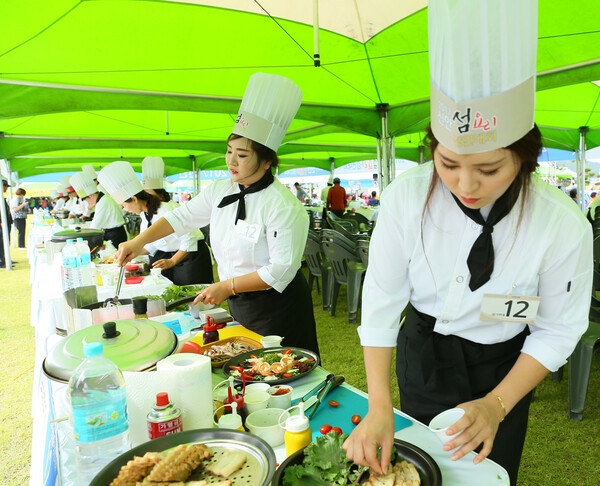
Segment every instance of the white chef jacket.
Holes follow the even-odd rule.
[[[214,257],[218,265],[219,279],[223,280],[257,271],[262,280],[281,293],[293,279],[300,267],[308,233],[309,217],[305,208],[290,190],[277,179],[265,189],[245,196],[246,219],[235,223],[238,201],[223,208],[217,208],[224,196],[240,192],[238,184],[228,179],[216,181],[184,205],[165,215],[177,234],[181,235],[190,230],[210,224],[210,238]]]
[[[536,318],[522,349],[553,372],[564,364],[587,327],[592,286],[593,262],[591,225],[568,196],[534,176],[522,215],[520,197],[509,214],[496,224],[492,233],[495,255],[494,270],[489,281],[472,293],[468,286],[470,275],[466,262],[470,250],[482,227],[467,217],[453,199],[449,191],[439,179],[426,211],[424,207],[433,167],[431,162],[402,173],[382,194],[378,222],[370,243],[369,262],[363,289],[362,323],[358,330],[363,346],[393,347],[396,343],[401,313],[409,301],[419,311],[436,318],[434,331],[446,335],[452,334],[479,343],[488,344],[506,341],[521,332],[526,325],[518,323],[481,321],[479,317],[483,294],[493,294],[541,297]],[[481,213],[485,214],[492,208],[489,204]]]
[[[197,251],[197,241],[204,239],[202,232],[198,228],[180,237],[173,233],[164,238],[155,241],[144,246],[144,247],[152,257],[158,250],[166,252],[174,252],[181,250],[186,252]],[[156,214],[151,221],[155,222],[159,220],[158,219],[179,206],[178,203],[170,202],[162,202]],[[142,212],[141,217],[140,233],[144,231],[148,228],[148,222]],[[174,208],[173,204],[177,205]]]
[[[104,194],[100,200],[96,204],[93,218],[89,226],[94,229],[103,229],[105,230],[123,226],[125,223],[121,206],[111,197],[107,194]]]
[[[71,215],[78,216],[82,215],[83,211],[83,209],[81,203],[82,203],[81,199],[77,196],[78,197],[72,198],[69,197],[67,201],[65,203],[64,208],[65,210],[69,210]]]

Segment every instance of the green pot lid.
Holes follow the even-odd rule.
[[[58,343],[48,354],[44,361],[44,371],[51,379],[67,382],[76,368],[84,359],[83,348],[84,344],[92,342],[102,342],[104,350],[104,355],[111,360],[123,371],[144,371],[154,367],[158,361],[173,353],[177,346],[177,337],[170,329],[160,322],[144,319],[123,319],[95,325],[79,330]]]

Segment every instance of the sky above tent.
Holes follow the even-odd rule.
[[[8,160],[10,167],[22,180],[41,173],[75,171],[88,162],[98,168],[117,159],[129,160],[137,170],[144,156],[157,154],[165,159],[168,176],[196,169],[213,170],[224,168],[225,137],[230,133],[248,77],[258,71],[287,75],[301,86],[304,101],[280,151],[282,170],[309,166],[327,170],[361,160],[378,158],[377,139],[386,132],[394,138],[394,157],[418,161],[425,156],[422,149],[422,131],[429,121],[429,75],[427,55],[427,2],[408,0],[331,0],[318,2],[318,16],[312,11],[313,2],[283,2],[279,0],[198,0],[176,1],[154,0],[6,0],[0,3],[3,32],[0,42],[0,157]],[[597,19],[597,0],[574,0],[567,5],[557,0],[539,0],[538,61],[536,116],[548,146],[574,151],[580,147],[580,127],[587,127],[586,143],[589,148],[600,145],[600,87],[592,82],[600,79],[600,36]]]

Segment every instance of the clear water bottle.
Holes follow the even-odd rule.
[[[89,484],[94,477],[103,467],[121,454],[130,449],[129,424],[126,403],[125,381],[122,374],[116,364],[104,356],[102,342],[84,343],[84,360],[75,370],[69,382],[69,396],[72,409],[72,421],[76,446],[76,457],[78,484],[84,485]]]
[[[68,239],[65,246],[62,251],[62,278],[63,292],[74,288],[81,287],[81,275],[78,254],[74,239]]]
[[[95,285],[94,272],[93,265],[91,261],[91,255],[89,246],[87,242],[82,237],[78,237],[76,241],[76,247],[78,252],[78,256],[81,275],[82,286],[86,286]]]

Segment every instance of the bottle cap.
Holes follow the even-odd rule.
[[[309,419],[305,416],[304,411],[304,403],[300,402],[298,406],[299,411],[299,415],[290,416],[286,421],[285,427],[287,431],[292,432],[301,432],[309,429]]]
[[[90,343],[85,343],[83,347],[84,356],[87,357],[92,357],[100,355],[102,355],[103,351],[103,346],[101,342],[92,342]]]
[[[232,409],[232,414],[224,414],[219,418],[218,422],[219,428],[226,428],[237,429],[242,426],[242,422],[241,418],[237,413],[237,402],[233,402],[229,405]]]
[[[208,322],[203,326],[203,330],[206,332],[210,332],[217,331],[217,325],[213,323],[208,323]]]
[[[156,396],[156,405],[159,406],[166,406],[170,404],[168,393],[166,392],[158,392]]]
[[[146,314],[147,312],[147,306],[148,298],[146,297],[133,297],[132,300],[133,312],[137,315]]]

